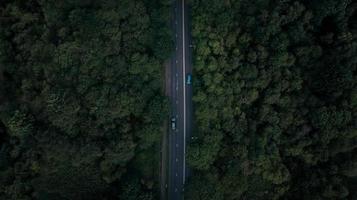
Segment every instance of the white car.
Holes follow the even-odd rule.
[[[172,130],[176,130],[176,119],[177,118],[173,117],[171,119],[171,128]]]

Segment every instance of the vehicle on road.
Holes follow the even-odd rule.
[[[189,85],[191,85],[192,81],[192,75],[191,74],[187,74],[186,80],[186,84]]]
[[[173,117],[171,119],[171,129],[174,130],[176,129],[176,119],[177,118]]]

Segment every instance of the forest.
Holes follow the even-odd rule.
[[[194,120],[194,139],[188,146],[187,161],[192,172],[185,189],[185,200],[357,200],[357,3],[351,0],[189,0],[193,54]],[[159,199],[160,144],[165,120],[169,114],[168,98],[164,96],[164,62],[170,57],[172,50],[172,32],[169,25],[172,0],[0,0],[0,200],[150,200]]]
[[[170,55],[172,43],[169,26],[170,0],[0,0],[0,200],[9,200],[145,200],[158,199],[159,186],[158,182],[160,147],[164,119],[168,113],[168,101],[163,92],[163,63]]]
[[[193,134],[197,139],[190,144],[187,159],[194,172],[185,191],[185,199],[196,200],[272,200],[276,199],[295,200],[348,200],[357,199],[357,51],[357,1],[348,0],[191,0],[192,33],[194,50],[193,62],[195,122],[196,126]]]

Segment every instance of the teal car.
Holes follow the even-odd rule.
[[[191,74],[187,74],[186,80],[186,84],[189,85],[193,84],[192,83],[192,75]]]

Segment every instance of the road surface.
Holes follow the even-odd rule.
[[[170,82],[170,90],[169,94],[171,102],[171,111],[170,124],[172,117],[176,118],[176,129],[172,130],[170,125],[168,140],[168,171],[167,190],[168,200],[182,200],[185,181],[188,174],[185,157],[186,151],[186,142],[191,138],[192,116],[192,86],[186,84],[186,78],[187,74],[192,72],[190,42],[188,26],[188,9],[185,0],[175,0],[175,4],[173,7],[173,13],[172,25],[174,36],[174,52],[171,59],[169,78]]]

